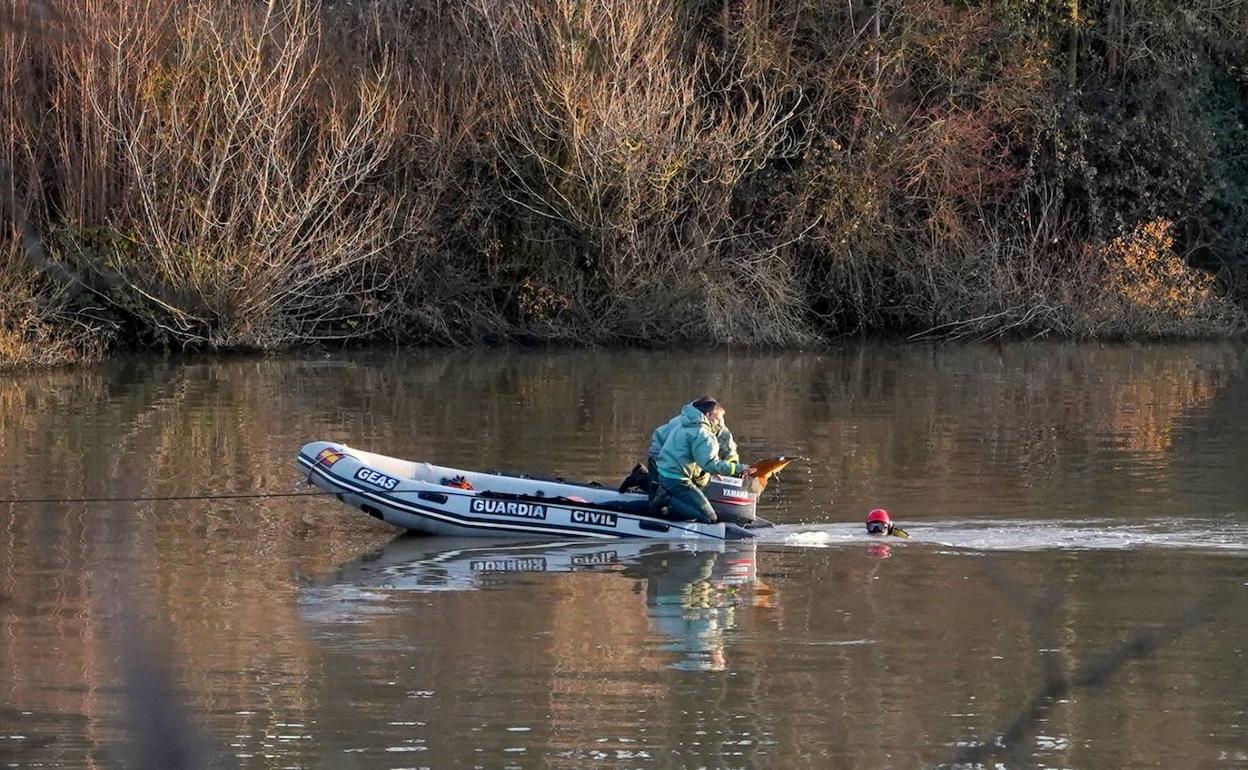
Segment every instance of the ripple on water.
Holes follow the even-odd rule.
[[[1248,551],[1248,522],[1225,518],[1162,517],[1126,522],[1115,519],[998,520],[974,519],[963,521],[927,521],[905,525],[911,539],[869,537],[857,524],[840,524],[811,527],[784,525],[762,535],[760,543],[778,543],[789,546],[823,548],[846,544],[886,544],[890,546],[920,546],[932,544],[975,551],[1094,550],[1119,550],[1160,548],[1226,552]]]

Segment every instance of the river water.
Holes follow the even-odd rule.
[[[0,767],[459,768],[1016,768],[1248,768],[1248,349],[1238,345],[1118,346],[1034,344],[949,348],[853,344],[824,354],[479,351],[375,352],[290,358],[120,359],[96,367],[0,376],[0,498],[114,498],[301,491],[293,457],[302,443],[319,438],[448,466],[547,473],[614,483],[640,458],[651,429],[702,392],[723,400],[746,461],[781,454],[800,458],[767,488],[759,512],[780,524],[755,543],[703,547],[644,542],[554,544],[408,538],[323,496],[122,502],[0,503]],[[881,504],[914,536],[910,541],[867,539],[860,520]]]

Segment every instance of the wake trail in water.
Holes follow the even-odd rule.
[[[922,521],[901,523],[912,537],[908,540],[894,537],[882,538],[867,535],[862,524],[779,525],[775,529],[761,532],[758,542],[804,547],[833,547],[843,544],[884,543],[891,545],[932,545],[980,551],[1099,550],[1123,550],[1156,548],[1248,553],[1248,521],[1228,518],[1224,519],[1175,517],[1133,520],[1099,519]]]

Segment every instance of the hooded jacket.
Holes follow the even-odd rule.
[[[657,459],[667,438],[675,428],[686,420],[682,407],[682,413],[657,428],[652,434],[648,452],[649,457]],[[718,459],[731,462],[740,463],[737,445],[730,430],[725,426],[719,427],[716,437],[719,446]],[[710,429],[715,433],[715,426]]]
[[[688,403],[682,408],[678,423],[668,433],[657,458],[657,469],[661,475],[674,479],[685,478],[692,481],[704,472],[735,476],[739,469],[739,461],[719,460],[720,448],[716,435],[716,429],[706,415]]]

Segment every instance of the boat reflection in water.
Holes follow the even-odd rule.
[[[664,648],[678,655],[673,666],[679,670],[725,670],[725,633],[736,626],[738,608],[751,604],[768,606],[771,598],[770,590],[757,579],[754,545],[738,548],[683,548],[677,545],[665,550],[650,550],[640,554],[622,570],[624,575],[646,580],[646,605],[652,630],[669,641]]]
[[[674,669],[715,671],[725,669],[725,634],[735,627],[741,607],[771,607],[775,599],[770,588],[757,577],[754,542],[621,540],[606,542],[517,543],[514,539],[494,541],[478,539],[400,537],[340,567],[330,579],[300,589],[300,613],[305,622],[319,626],[367,623],[371,617],[394,613],[393,592],[437,593],[495,589],[523,591],[525,581],[537,573],[591,572],[617,574],[637,582],[636,593],[644,592],[649,628],[660,640],[664,650],[675,653]]]

